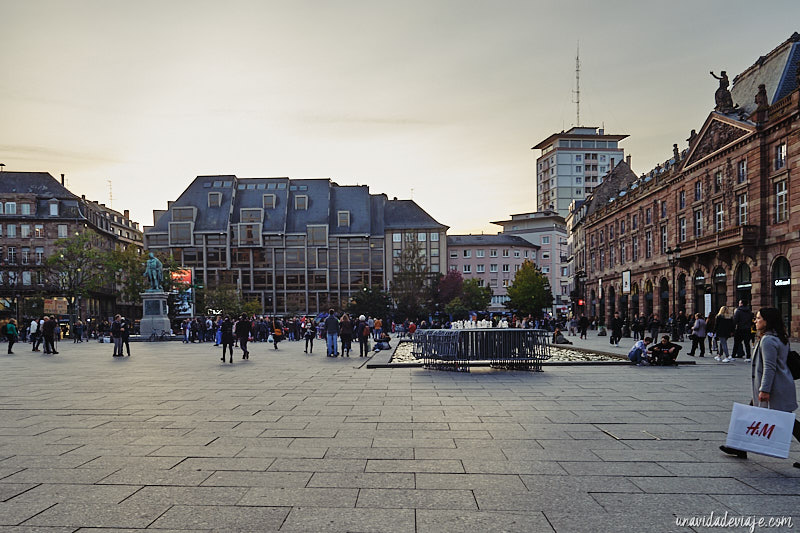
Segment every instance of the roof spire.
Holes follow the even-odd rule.
[[[574,103],[576,103],[576,122],[575,126],[579,128],[581,124],[580,115],[580,69],[579,46],[579,40],[577,45],[576,62],[576,89],[572,92],[575,94],[575,98]]]

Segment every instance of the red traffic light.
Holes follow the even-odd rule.
[[[582,306],[586,303],[585,302],[583,299],[579,299],[578,301],[578,305],[581,306]]]

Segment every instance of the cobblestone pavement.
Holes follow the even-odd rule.
[[[25,343],[15,346],[16,355],[0,355],[0,531],[271,531],[414,532],[489,531],[562,532],[727,530],[679,525],[676,520],[710,515],[770,517],[791,516],[800,525],[800,471],[790,464],[800,459],[797,442],[788,461],[752,455],[748,461],[727,457],[716,448],[724,442],[732,401],[747,401],[749,372],[746,364],[721,365],[707,357],[700,365],[660,368],[625,366],[553,366],[541,373],[477,370],[467,374],[410,369],[366,370],[364,358],[326,358],[322,342],[316,342],[314,355],[304,355],[302,343],[282,342],[278,351],[265,344],[251,343],[251,360],[220,363],[220,349],[208,344],[136,343],[131,358],[111,358],[111,344],[63,342],[57,355],[33,354]]]

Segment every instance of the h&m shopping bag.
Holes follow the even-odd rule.
[[[793,413],[735,403],[734,402],[726,442],[726,446],[736,449],[779,458],[788,458],[795,418]]]

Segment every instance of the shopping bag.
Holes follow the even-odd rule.
[[[792,436],[792,431],[796,416],[793,413],[734,403],[727,435],[726,446],[739,450],[746,451],[779,458],[788,458]]]
[[[268,337],[267,342],[269,343],[274,342],[274,338],[272,334],[271,333]]]

